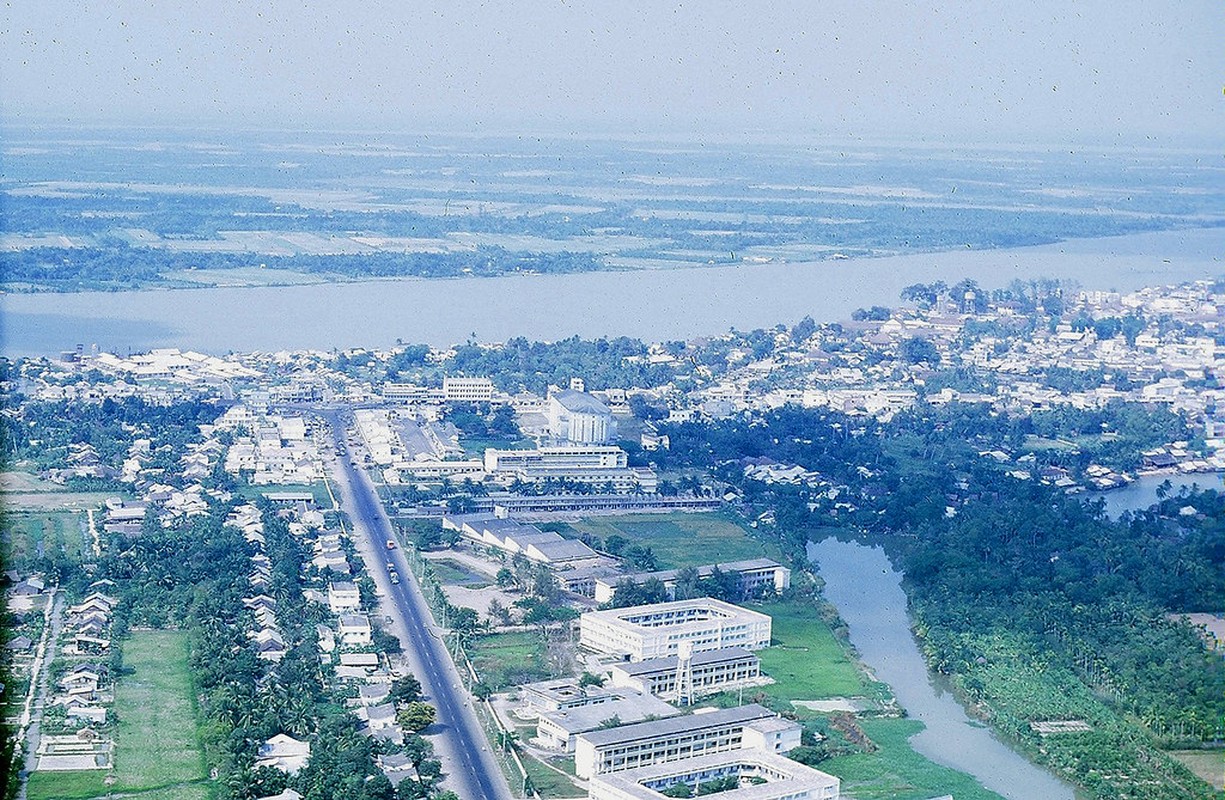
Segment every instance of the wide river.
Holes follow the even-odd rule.
[[[120,353],[167,346],[211,352],[386,347],[398,340],[447,346],[474,336],[479,341],[503,341],[516,335],[539,340],[623,335],[659,341],[794,323],[808,314],[820,322],[847,318],[855,308],[897,304],[902,287],[917,282],[975,280],[988,289],[1006,285],[1015,278],[1051,277],[1076,281],[1085,288],[1124,290],[1225,275],[1225,228],[1141,234],[997,251],[964,251],[806,263],[784,263],[679,269],[437,280],[411,279],[294,286],[5,295],[0,297],[5,355],[52,355],[80,344]]]

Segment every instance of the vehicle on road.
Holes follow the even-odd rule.
[[[392,539],[386,539],[386,546],[388,550],[392,550],[396,549],[396,542]]]

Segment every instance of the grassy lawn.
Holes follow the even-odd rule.
[[[77,510],[98,506],[116,493],[94,492],[77,492],[69,491],[62,485],[43,480],[32,473],[17,471],[0,472],[0,501],[8,510],[40,510],[55,511],[68,509]]]
[[[471,588],[477,588],[490,585],[489,581],[483,576],[472,571],[455,561],[447,559],[429,559],[427,563],[432,567],[435,576],[440,583],[450,585],[460,585]]]
[[[82,771],[65,771],[53,772],[37,771],[30,774],[27,786],[27,800],[81,800],[106,794],[104,780],[108,773],[104,770],[84,770]]]
[[[585,532],[603,539],[616,533],[633,543],[649,545],[657,557],[661,568],[677,568],[764,557],[782,560],[782,554],[776,545],[754,539],[746,529],[725,515],[717,513],[672,513],[674,514],[627,515],[587,518],[569,525],[573,533]]]
[[[183,631],[135,631],[123,647],[124,662],[135,671],[117,683],[114,708],[117,719],[115,765],[116,791],[157,789],[205,779],[207,772],[199,739],[192,686],[188,665],[187,636]],[[187,791],[176,787],[175,792]]]
[[[1038,436],[1033,434],[1029,434],[1024,437],[1023,448],[1028,451],[1037,452],[1050,450],[1051,451],[1060,451],[1069,452],[1077,449],[1077,443],[1063,439],[1054,439]]]
[[[530,755],[525,754],[521,756],[525,768],[536,790],[545,799],[560,798],[586,798],[586,793],[578,788],[566,775],[561,774]]]
[[[206,784],[198,783],[173,786],[132,795],[130,800],[210,800],[213,796],[210,787]]]
[[[460,444],[463,449],[466,458],[481,458],[488,447],[501,450],[511,450],[534,449],[535,442],[527,438],[515,439],[507,439],[491,437],[481,437],[460,435]]]
[[[467,649],[469,656],[481,680],[497,689],[508,686],[542,680],[549,676],[545,655],[545,644],[539,635],[533,632],[512,632],[482,636],[472,640]]]
[[[859,723],[867,735],[880,749],[874,754],[860,754],[836,757],[821,763],[817,768],[841,778],[842,792],[859,800],[919,800],[951,794],[958,800],[1001,800],[998,795],[980,786],[972,777],[930,761],[909,748],[908,737],[923,729],[922,722],[905,719],[860,719]]]
[[[777,682],[763,689],[768,696],[784,701],[863,696],[870,692],[858,669],[829,628],[821,619],[811,600],[795,599],[748,606],[772,617],[772,647],[758,651],[763,671]]]
[[[20,565],[39,557],[41,547],[42,554],[64,553],[72,562],[79,562],[84,544],[81,526],[83,516],[79,512],[67,511],[36,512],[32,511],[11,511],[5,518],[3,539],[5,557],[13,564]]]

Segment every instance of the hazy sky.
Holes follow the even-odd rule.
[[[488,133],[581,132],[885,137],[915,134],[946,140],[1152,139],[1160,145],[1187,136],[1218,143],[1225,131],[1225,9],[1218,0],[1077,2],[1052,0],[1013,3],[810,0],[794,3],[706,0],[687,2],[515,2],[338,0],[7,0],[0,32],[0,110],[6,123],[33,121],[299,126],[401,130],[474,129]]]

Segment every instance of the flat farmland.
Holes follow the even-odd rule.
[[[197,726],[197,717],[188,662],[187,636],[184,631],[142,630],[133,632],[123,648],[124,662],[135,671],[120,680],[117,686],[114,708],[117,719],[114,791],[144,791],[174,787],[177,796],[207,796],[206,787],[188,787],[206,780],[207,772]]]
[[[3,538],[4,554],[8,563],[20,566],[44,556],[51,557],[61,553],[74,562],[80,562],[83,549],[87,546],[82,530],[83,513],[72,511],[37,511],[12,509],[6,516],[3,527]]]

